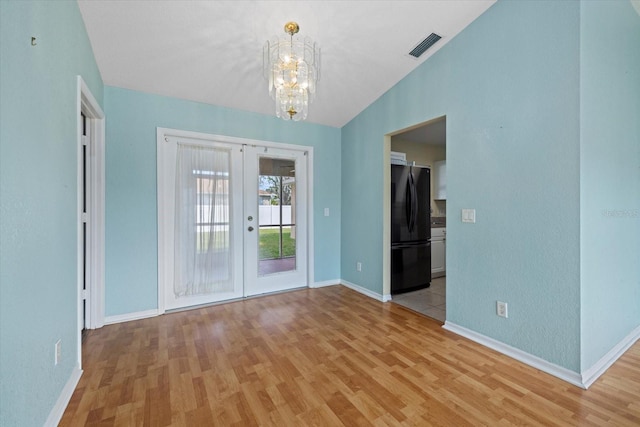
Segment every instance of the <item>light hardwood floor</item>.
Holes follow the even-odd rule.
[[[109,326],[88,333],[83,344],[84,373],[62,419],[61,426],[99,425],[134,426],[139,425],[162,426],[392,426],[539,425],[640,426],[640,342],[636,344],[588,390],[585,391],[442,329],[441,323],[392,303],[381,303],[339,285],[272,295]]]

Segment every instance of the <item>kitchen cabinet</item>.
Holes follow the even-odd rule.
[[[432,178],[433,180],[433,200],[446,200],[446,160],[434,162]]]
[[[431,228],[431,275],[432,279],[438,277],[445,276],[446,272],[446,228]]]

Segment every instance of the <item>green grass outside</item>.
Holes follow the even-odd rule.
[[[259,235],[259,259],[265,259],[280,258],[280,251],[279,228],[260,228]],[[291,227],[282,228],[283,248],[283,257],[295,256],[295,239],[291,238]]]
[[[280,258],[279,228],[260,228],[259,235],[259,259],[267,259]],[[291,238],[291,227],[283,227],[283,257],[295,256],[295,250],[296,240]],[[220,231],[215,233],[216,237],[212,242],[216,251],[224,250],[228,249],[228,240],[227,232]],[[209,248],[210,243],[203,234],[198,233],[198,237],[196,243],[198,253],[206,252]]]

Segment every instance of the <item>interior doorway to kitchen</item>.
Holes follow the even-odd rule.
[[[446,320],[446,159],[447,154],[446,145],[446,115],[416,125],[393,134],[390,141],[390,150],[393,154],[392,161],[402,161],[397,158],[405,158],[406,164],[427,167],[431,168],[430,199],[429,204],[430,208],[431,260],[431,287],[411,292],[393,295],[392,301],[405,307],[443,322]]]

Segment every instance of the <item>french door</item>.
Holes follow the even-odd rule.
[[[305,153],[297,150],[289,150],[256,146],[245,146],[244,153],[244,190],[245,232],[244,236],[245,296],[290,289],[307,286],[307,165]]]
[[[254,295],[307,286],[307,157],[303,150],[274,148],[231,138],[175,132],[186,136],[168,134],[167,130],[158,129],[159,304],[161,311],[205,304]]]

